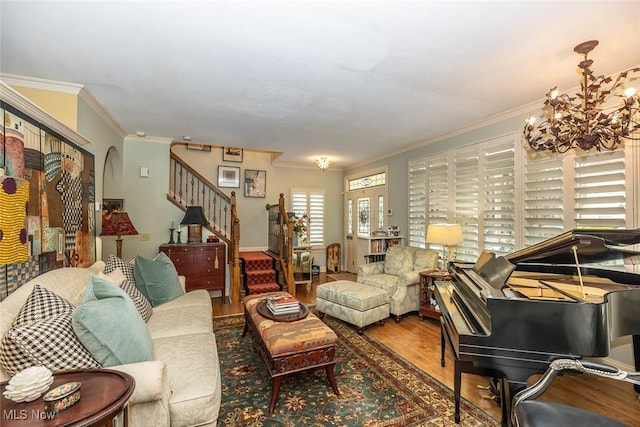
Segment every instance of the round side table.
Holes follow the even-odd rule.
[[[128,413],[126,404],[135,387],[135,380],[128,374],[114,370],[106,369],[91,369],[87,370],[76,370],[54,373],[54,381],[50,387],[50,390],[62,384],[75,381],[81,382],[80,399],[76,404],[54,415],[46,412],[43,397],[46,392],[37,399],[31,402],[21,403],[14,402],[0,395],[2,411],[0,423],[3,427],[58,426],[104,426],[112,427],[114,418],[124,411],[124,427],[128,426]],[[7,382],[0,383],[0,389],[4,392]]]

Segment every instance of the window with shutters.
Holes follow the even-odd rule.
[[[514,134],[481,143],[452,150],[409,162],[409,178],[410,244],[417,246],[414,242],[421,238],[424,243],[424,230],[429,223],[458,223],[462,225],[464,241],[453,249],[458,260],[475,261],[482,250],[488,250],[500,254],[512,252],[516,245],[515,208],[516,203],[515,148],[517,139]],[[420,223],[424,217],[426,223]]]
[[[594,152],[573,151],[565,154],[533,153],[524,150],[519,133],[409,161],[409,215],[410,245],[418,246],[428,223],[447,222],[463,224],[464,242],[453,249],[457,259],[474,262],[481,251],[486,250],[502,255],[543,241],[573,228],[634,229],[640,220],[631,207],[638,205],[640,196],[632,182],[634,176],[640,176],[640,144],[627,144],[624,148],[611,152]]]
[[[309,243],[312,245],[324,245],[324,209],[325,199],[324,190],[314,190],[292,189],[292,207],[296,217],[306,213],[309,217]]]

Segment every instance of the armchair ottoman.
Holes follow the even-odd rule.
[[[402,246],[393,246],[387,250],[384,261],[360,265],[357,270],[357,282],[382,289],[390,295],[389,308],[390,314],[395,316],[398,323],[402,315],[414,311],[418,311],[420,306],[419,287],[419,273],[426,270],[438,268],[438,252],[433,250]]]
[[[385,319],[389,317],[389,296],[386,290],[346,280],[339,280],[318,285],[316,292],[316,308],[321,319],[327,314],[356,326],[358,333],[362,334],[365,326],[378,322],[383,325]]]

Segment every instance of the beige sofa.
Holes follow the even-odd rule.
[[[153,308],[153,313],[147,323],[153,347],[154,360],[110,367],[127,373],[134,377],[136,386],[129,403],[129,425],[134,427],[151,426],[187,426],[216,425],[220,406],[221,382],[216,342],[212,327],[212,309],[209,294],[205,291],[199,290],[186,293],[166,303]],[[65,268],[49,271],[26,283],[0,302],[0,337],[4,336],[36,284],[46,288],[77,306],[82,298],[91,274],[96,274],[104,268],[104,262],[99,262],[88,268]],[[0,381],[7,381],[11,376],[0,367]],[[180,279],[184,290],[184,277]]]
[[[426,270],[438,268],[438,252],[428,249],[423,249],[405,246],[392,246],[386,252],[384,261],[380,261],[361,265],[357,268],[357,282],[376,287],[386,290],[390,296],[389,310],[390,314],[396,317],[396,321],[400,321],[402,315],[419,309],[420,304],[419,291],[419,273]]]

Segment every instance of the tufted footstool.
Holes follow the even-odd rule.
[[[261,315],[258,311],[258,304],[267,297],[279,295],[292,296],[284,291],[265,294],[251,295],[243,298],[245,324],[242,336],[249,332],[255,347],[267,366],[272,382],[270,413],[273,413],[278,398],[282,376],[292,373],[319,367],[324,367],[331,386],[335,394],[340,395],[334,375],[335,356],[338,339],[336,333],[313,314],[309,313],[304,319],[292,321],[280,321],[272,320]]]
[[[372,286],[346,280],[339,280],[318,285],[316,292],[316,308],[321,319],[326,314],[330,315],[353,325],[357,327],[358,333],[362,334],[365,326],[377,322],[383,325],[385,319],[389,317],[389,303],[390,297],[385,290]]]

